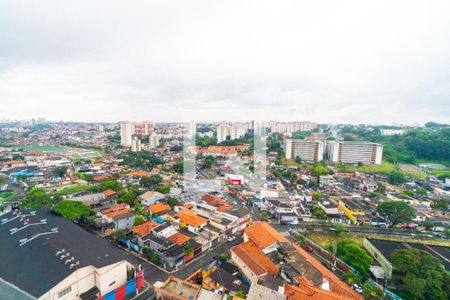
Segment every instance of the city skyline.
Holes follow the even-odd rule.
[[[130,119],[165,121],[209,118],[219,120],[242,120],[251,115],[256,119],[268,119],[313,120],[319,123],[423,124],[428,121],[450,123],[449,89],[450,75],[450,22],[444,13],[450,9],[448,2],[438,1],[424,5],[417,1],[363,3],[356,1],[337,3],[274,2],[253,4],[233,1],[216,5],[206,1],[163,3],[142,2],[137,6],[105,2],[50,2],[46,5],[30,2],[26,9],[15,1],[0,3],[1,48],[0,53],[0,96],[2,107],[0,118],[29,118],[41,116],[50,120],[85,121],[116,121]]]

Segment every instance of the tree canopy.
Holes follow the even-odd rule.
[[[410,223],[415,216],[415,212],[411,206],[405,202],[401,201],[385,201],[377,206],[377,211],[380,216],[385,219],[386,222],[390,228],[398,224],[403,223]]]
[[[450,295],[450,275],[443,267],[441,261],[427,252],[412,248],[414,249],[408,249],[394,250],[392,255],[393,265],[396,270],[404,273],[403,282],[403,287],[417,299],[449,299]]]
[[[152,187],[157,185],[162,182],[162,179],[160,175],[158,174],[153,174],[153,175],[142,177],[140,180],[140,184],[143,186],[148,187]]]
[[[89,206],[80,201],[78,201],[62,200],[62,201],[58,203],[53,207],[53,211],[58,214],[61,215],[70,220],[74,220],[80,218],[84,218],[89,216],[93,213]]]
[[[32,208],[36,208],[49,207],[54,204],[54,201],[46,191],[42,188],[35,188],[33,189],[27,193],[26,197],[22,200],[21,205],[23,207]]]
[[[344,239],[338,242],[338,246],[337,253],[340,258],[345,262],[349,264],[356,269],[363,275],[367,275],[373,259],[367,254],[365,250],[352,241]]]

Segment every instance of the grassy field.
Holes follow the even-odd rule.
[[[387,174],[396,169],[396,167],[394,164],[384,161],[383,161],[381,165],[365,165],[361,166],[341,165],[337,165],[337,169],[342,172],[352,172],[371,173],[376,173]]]
[[[307,237],[311,239],[320,245],[323,246],[331,242],[335,242],[336,240],[345,239],[349,239],[353,241],[357,244],[362,247],[363,241],[365,236],[373,238],[396,241],[405,241],[405,239],[383,235],[371,234],[362,235],[364,234],[346,233],[341,233],[338,237],[334,233],[312,232],[306,233]],[[407,239],[406,241],[414,243],[423,243],[442,246],[450,246],[450,241],[434,240],[426,240],[426,241],[419,239]]]
[[[90,186],[91,185],[87,185],[81,184],[82,185],[77,185],[69,186],[65,187],[60,190],[58,190],[55,194],[60,196],[69,195],[77,193],[82,192],[89,190]]]
[[[432,169],[431,171],[437,176],[446,175],[450,177],[450,170],[444,170]]]
[[[32,145],[30,146],[26,146],[22,148],[26,151],[34,151],[38,150],[43,151],[55,151],[60,150],[64,147],[59,146],[43,145]]]
[[[292,166],[299,167],[303,165],[301,164],[296,163],[294,159],[286,159],[285,157],[281,157],[280,159],[280,163],[285,166]]]
[[[12,200],[17,194],[17,192],[13,191],[9,191],[7,192],[0,192],[0,203],[3,202],[7,202]]]

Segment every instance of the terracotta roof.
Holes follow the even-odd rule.
[[[125,209],[129,208],[129,205],[126,203],[121,203],[105,210],[103,210],[102,209],[101,214],[109,214],[109,213]]]
[[[203,224],[207,223],[208,220],[205,218],[198,216],[194,214],[190,211],[186,211],[178,213],[173,217],[179,218],[181,222],[185,223],[194,227],[198,227],[202,225]]]
[[[126,176],[139,177],[145,177],[151,175],[147,172],[143,171],[132,171],[128,173],[127,172]]]
[[[300,276],[295,279],[300,278],[299,287],[289,284],[285,284],[284,289],[284,294],[288,300],[333,300],[335,299],[340,300],[350,300],[356,298],[352,297],[344,296],[334,292],[324,290],[313,286]]]
[[[148,221],[144,223],[143,224],[132,227],[132,229],[131,230],[140,236],[144,236],[149,233],[150,233],[152,229],[160,225],[159,223],[152,221]]]
[[[112,196],[116,194],[118,194],[114,191],[109,189],[104,191],[103,190],[103,195],[106,197]]]
[[[93,180],[98,181],[104,180],[105,179],[109,177],[106,175],[97,175],[93,177]]]
[[[349,297],[353,299],[364,299],[359,294],[350,287],[343,281],[341,280],[333,273],[318,261],[314,258],[307,252],[295,243],[290,243],[304,258],[308,259],[309,263],[315,267],[316,269],[322,273],[323,277],[329,279],[330,290],[341,295]]]
[[[116,218],[117,220],[117,217],[125,215],[131,215],[131,211],[128,209],[123,209],[115,211],[114,211],[105,215],[107,215],[107,217],[112,218]]]
[[[9,161],[1,162],[0,165],[11,165],[18,164],[22,164],[25,162],[23,161],[16,160],[13,160]]]
[[[187,236],[179,232],[176,233],[168,238],[170,240],[181,246],[190,240],[190,237]]]
[[[273,244],[277,241],[281,243],[286,242],[290,242],[266,222],[259,221],[254,223],[243,230],[250,240],[252,240],[261,250]]]
[[[232,248],[231,251],[235,253],[252,271],[255,274],[259,276],[267,273],[271,276],[275,276],[279,271],[279,267],[274,264],[258,247],[256,244],[251,241],[247,241]]]
[[[172,209],[171,208],[168,204],[166,204],[158,202],[159,203],[152,204],[154,205],[149,205],[148,208],[149,211],[156,214],[163,211],[168,210]]]

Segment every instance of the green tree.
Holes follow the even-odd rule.
[[[344,275],[345,281],[351,286],[353,284],[359,284],[361,281],[359,277],[353,272],[351,271],[347,271]]]
[[[157,191],[163,194],[169,194],[170,192],[170,188],[171,190],[170,186],[161,186],[157,188]]]
[[[295,158],[295,162],[298,164],[301,164],[302,162],[302,158],[301,160],[300,156],[296,156]]]
[[[171,197],[170,199],[169,197],[168,204],[168,205],[172,207],[172,208],[181,204],[178,200],[177,198]]]
[[[380,182],[378,182],[377,185],[376,193],[377,192],[382,194],[386,192],[386,188],[384,184]]]
[[[359,246],[354,242],[350,240],[344,239],[338,242],[337,252],[338,256],[344,261],[356,269],[364,276],[366,276],[372,263],[372,257],[369,256],[364,249]]]
[[[145,221],[144,217],[143,217],[139,215],[135,217],[135,220],[133,225],[136,226],[140,225],[144,223],[145,223]]]
[[[392,170],[388,175],[389,183],[396,185],[399,185],[405,183],[406,181],[405,175],[400,171],[396,170]]]
[[[391,228],[398,224],[403,223],[410,223],[415,216],[415,213],[411,206],[405,202],[401,201],[385,201],[377,206],[377,211],[380,216],[385,219],[386,223],[387,223],[389,228]]]
[[[322,164],[320,163],[315,163],[312,168],[310,174],[312,175],[310,176],[318,177],[322,175],[325,175],[330,174],[330,170]]]
[[[260,214],[260,218],[262,221],[266,221],[269,220],[270,216],[268,212],[266,211],[261,211]]]
[[[116,180],[114,179],[108,178],[103,180],[100,186],[100,190],[103,191],[108,190],[108,189],[118,192],[123,189],[122,188],[121,184]]]
[[[241,290],[236,292],[235,291],[235,296],[240,298],[245,299],[245,297],[246,297],[244,292]]]
[[[362,295],[365,299],[370,300],[379,300],[383,299],[383,292],[380,288],[369,281],[368,280],[364,283],[363,287],[363,291]]]
[[[371,192],[368,194],[368,198],[373,199],[380,199],[381,197],[380,193],[376,192]]]
[[[323,209],[316,205],[311,208],[311,212],[314,217],[321,220],[327,220],[327,216]]]
[[[134,205],[134,202],[137,197],[140,193],[138,189],[136,188],[133,188],[129,189],[125,189],[119,192],[118,195],[118,202],[121,203],[126,203],[130,205]]]
[[[158,174],[152,174],[154,175],[142,177],[140,180],[140,184],[143,186],[148,187],[153,187],[161,183],[162,181],[162,179],[160,175]]]
[[[204,159],[203,165],[202,163],[202,169],[209,169],[211,168],[213,163],[214,163],[215,159],[213,156],[210,155],[208,156]]]
[[[68,219],[70,220],[74,220],[80,218],[85,218],[91,215],[92,211],[90,207],[82,202],[78,201],[63,200],[55,205],[52,210],[56,213],[63,216]]]
[[[68,169],[68,167],[66,166],[59,166],[54,169],[55,176],[56,175],[60,177],[63,177],[66,173]]]
[[[222,261],[227,261],[229,259],[229,255],[227,253],[223,252],[224,253],[220,253],[218,256],[218,259]]]
[[[394,269],[405,274],[403,281],[404,288],[409,292],[417,299],[446,299],[450,296],[448,286],[450,282],[450,277],[439,260],[427,252],[413,248],[411,249],[406,249],[394,250],[392,254],[392,258]]]
[[[20,205],[22,207],[32,208],[36,208],[49,207],[54,204],[53,200],[47,192],[42,188],[35,188],[28,192],[26,196],[22,201]]]

